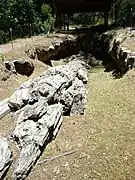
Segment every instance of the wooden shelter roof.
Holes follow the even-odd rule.
[[[106,10],[110,9],[111,5],[113,1],[114,0],[56,0],[56,6],[58,11],[61,12],[67,13],[72,12],[100,12],[104,12]]]

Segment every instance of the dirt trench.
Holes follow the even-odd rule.
[[[119,53],[120,49],[119,45],[115,44],[113,41],[116,37],[114,32],[106,31],[103,26],[95,26],[95,27],[81,29],[75,32],[75,30],[73,35],[68,36],[62,40],[58,40],[58,41],[52,43],[52,45],[46,46],[37,46],[31,47],[26,51],[25,51],[28,57],[34,60],[36,59],[42,62],[51,66],[54,66],[53,61],[58,61],[58,63],[61,59],[65,59],[64,60],[70,56],[80,53],[84,55],[85,59],[87,59],[90,66],[94,67],[96,65],[101,64],[105,67],[105,71],[110,72],[112,71],[113,76],[117,77],[121,77],[129,70],[127,65],[125,62],[126,56],[125,52]],[[103,62],[98,63],[98,60]]]

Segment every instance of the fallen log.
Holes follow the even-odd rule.
[[[23,84],[20,88],[16,90],[12,96],[9,99],[7,103],[11,111],[15,111],[17,122],[15,129],[12,134],[12,138],[16,141],[21,150],[19,158],[15,164],[15,166],[12,178],[14,180],[18,180],[25,179],[28,174],[33,167],[36,162],[44,149],[49,142],[56,137],[62,123],[62,114],[83,114],[85,109],[86,96],[86,92],[84,84],[87,82],[87,75],[86,70],[84,66],[85,63],[81,60],[74,59],[66,65],[50,68],[45,72],[41,75],[35,79]]]

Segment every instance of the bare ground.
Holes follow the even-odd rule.
[[[51,43],[58,41],[56,40],[61,40],[68,36],[73,37],[73,35],[65,34],[49,34],[51,35],[46,35],[32,36],[31,38],[19,39],[13,41],[3,45],[0,45],[0,54],[1,52],[4,56],[6,61],[7,60],[11,60],[20,58],[25,57],[27,57],[25,53],[25,50],[29,49],[30,47],[37,46],[49,46],[53,44]]]

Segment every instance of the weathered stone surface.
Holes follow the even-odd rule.
[[[75,80],[73,82],[71,89],[69,89],[70,93],[71,91],[73,95],[73,101],[71,109],[71,114],[84,114],[85,107],[86,101],[86,89],[85,91],[84,86],[81,80],[78,80],[78,78],[75,78]]]
[[[85,69],[79,69],[78,72],[78,78],[84,82],[82,83],[85,83],[86,84],[88,80],[88,78],[87,73]]]
[[[18,140],[22,148],[20,156],[18,161],[15,167],[15,170],[13,175],[13,179],[15,180],[20,179],[24,179],[27,175],[28,171],[32,168],[35,163],[37,159],[41,153],[40,147],[42,147],[46,145],[50,140],[56,136],[61,125],[62,121],[62,109],[63,109],[61,104],[56,104],[54,105],[50,105],[47,109],[46,113],[40,118],[36,121],[28,119],[24,119],[24,121],[19,122],[16,127],[14,133],[13,131],[13,136]],[[29,115],[27,115],[27,118],[29,118]]]
[[[9,98],[8,104],[11,109],[13,110],[17,110],[21,108],[25,105],[27,104],[28,100],[29,96],[28,98],[29,93],[29,89],[27,88],[23,88],[25,89],[19,89],[15,91],[13,95]]]
[[[129,50],[126,48],[122,46],[122,42],[126,39],[124,38],[128,36],[127,35],[121,34],[117,34],[117,30],[114,34],[114,32],[106,32],[102,34],[99,41],[100,45],[100,48],[101,54],[104,50],[104,54],[109,55],[112,59],[117,65],[118,68],[121,75],[125,74],[128,70],[133,68],[135,63],[134,54],[131,50]]]
[[[14,73],[17,73],[23,75],[29,76],[33,73],[34,69],[34,66],[32,62],[24,60],[15,60],[13,61],[9,62],[11,61],[6,61],[5,63],[5,67],[10,71]]]
[[[87,75],[85,67],[84,68],[85,63],[79,55],[80,59],[75,57],[66,65],[50,68],[40,76],[21,85],[7,101],[11,111],[16,111],[15,115],[17,122],[15,129],[11,136],[17,143],[21,150],[20,156],[18,160],[15,164],[15,169],[13,175],[13,180],[24,179],[26,177],[45,147],[51,140],[55,138],[59,130],[62,123],[62,114],[82,114],[84,113],[86,98],[86,92],[85,88],[84,83],[87,83]]]
[[[66,89],[66,91],[69,87],[73,87],[71,88],[74,89],[76,85],[73,83],[75,78],[78,79],[78,83],[81,82],[82,83],[81,88],[81,89],[85,89],[83,83],[87,83],[87,75],[86,70],[83,65],[85,63],[81,60],[72,60],[74,61],[70,61],[67,65],[60,66],[53,68],[51,68],[46,72],[39,77],[32,81],[27,84],[22,85],[18,90],[14,92],[14,93],[9,99],[9,107],[12,109],[17,110],[21,108],[27,104],[33,104],[43,98],[47,103],[52,103],[55,101],[59,102],[59,100],[64,98],[61,98],[60,99],[60,94],[62,94],[62,96],[67,93],[67,95],[64,97],[68,96],[68,93],[64,90]],[[70,105],[71,106],[73,99],[69,98],[70,103],[67,103],[66,97],[65,100],[65,104],[69,104],[69,109],[71,108]],[[70,89],[70,94],[74,94],[74,90],[73,93]]]
[[[34,80],[29,90],[29,103],[32,103],[38,101],[38,100],[41,96],[45,98],[48,103],[50,103],[54,101],[58,101],[59,103],[61,91],[65,91],[64,89],[68,89],[68,87],[70,87],[73,81],[76,77],[86,84],[87,80],[87,75],[86,70],[83,65],[83,62],[81,61],[75,60],[77,61],[72,61],[67,65],[60,66],[53,68],[51,68],[45,73],[40,77]],[[82,88],[85,89],[84,84]],[[69,104],[72,104],[72,101],[68,100],[71,102]],[[75,92],[71,92],[72,94]],[[66,94],[68,92],[65,92],[65,93]],[[58,97],[59,95],[59,99]],[[70,105],[69,106],[70,109]]]
[[[9,98],[6,99],[0,102],[0,119],[9,113],[11,112],[9,111],[11,111],[9,106],[8,105]]]
[[[23,113],[23,109],[22,111],[18,117],[17,125],[14,131],[12,136],[16,139],[16,137],[19,141],[19,143],[21,146],[22,147],[29,144],[33,142],[41,146],[45,143],[45,140],[48,140],[49,132],[51,128],[52,132],[56,129],[58,123],[61,117],[63,108],[61,104],[54,104],[56,105],[51,105],[47,107],[41,107],[45,110],[43,114],[42,111],[40,112],[40,116],[36,116],[36,120],[34,116],[32,117],[34,110],[37,110],[35,109],[34,109],[30,117],[30,109],[29,109]],[[41,114],[42,113],[42,116]]]
[[[64,113],[81,114],[85,113],[84,112],[86,99],[86,92],[84,88],[84,86],[82,82],[82,81],[77,78],[76,78],[72,81],[72,85],[68,87],[70,88],[64,89],[62,89],[61,93],[58,97],[58,101],[62,103],[64,107],[63,106],[64,110]]]
[[[23,120],[27,120],[28,119],[36,121],[46,113],[48,106],[47,102],[43,100],[39,100],[41,101],[35,103],[32,105],[28,105],[26,106],[16,113],[17,114],[19,114],[18,120],[18,124],[22,122]]]
[[[31,167],[33,167],[37,159],[40,155],[41,154],[41,150],[38,148],[40,147],[35,144],[30,144],[22,148],[19,159],[18,160],[15,166],[15,170],[12,177],[12,180],[19,180],[17,179],[21,180],[26,178],[27,176],[27,174]]]
[[[11,164],[12,160],[12,154],[8,144],[8,142],[6,138],[0,137],[0,179],[3,179],[4,173],[6,173],[6,172]]]

